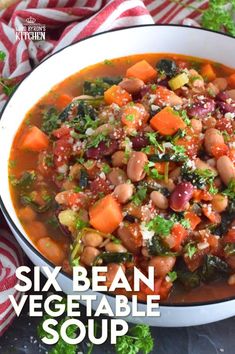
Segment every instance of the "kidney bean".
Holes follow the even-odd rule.
[[[208,114],[212,113],[215,109],[215,101],[212,99],[206,98],[202,100],[195,102],[192,106],[187,109],[187,112],[190,117],[199,118],[205,118]]]
[[[221,101],[226,102],[226,101],[229,97],[229,95],[228,95],[227,91],[223,91],[221,92],[216,96],[215,100],[217,101]]]
[[[147,155],[145,153],[141,152],[133,152],[128,162],[127,167],[127,174],[130,179],[134,182],[137,182],[145,178],[146,173],[144,170],[144,168],[146,164],[148,161]]]
[[[170,272],[173,268],[175,264],[176,260],[176,257],[170,256],[158,256],[154,257],[149,261],[148,266],[153,266],[154,268],[155,277],[162,277],[166,276],[168,272]]]
[[[205,133],[204,142],[205,148],[208,154],[211,154],[211,150],[212,146],[217,145],[224,144],[224,140],[223,136],[220,131],[214,128],[209,128],[211,129],[207,129]]]
[[[235,168],[233,163],[228,156],[221,156],[217,161],[217,168],[219,175],[221,179],[225,185],[228,185],[231,179],[235,178]]]
[[[141,79],[135,78],[124,78],[119,84],[120,88],[121,87],[131,94],[135,94],[139,92],[145,85],[143,81]]]
[[[170,197],[170,201],[169,202],[170,208],[174,210],[175,211],[182,211],[186,210],[188,203],[192,197],[194,188],[192,184],[189,182],[182,182],[177,185],[176,186]]]
[[[90,189],[92,193],[93,194],[98,195],[100,193],[104,193],[105,195],[110,193],[111,189],[110,183],[107,179],[105,180],[100,177],[97,177],[97,178],[90,182]]]
[[[232,103],[223,102],[219,101],[218,103],[217,101],[217,108],[219,108],[219,109],[222,114],[231,113],[235,113],[235,107],[234,102]]]
[[[138,150],[139,150],[145,147],[149,144],[149,140],[148,139],[145,135],[141,134],[138,135],[130,139],[132,144],[133,149]]]
[[[107,156],[112,154],[116,151],[118,150],[118,142],[115,140],[110,140],[108,143],[103,141],[101,141],[97,147],[92,147],[87,149],[86,154],[86,156],[87,158],[96,159],[96,160],[102,158],[103,156]]]

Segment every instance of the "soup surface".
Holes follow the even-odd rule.
[[[68,78],[56,86],[29,111],[20,127],[13,143],[9,163],[9,178],[14,206],[24,229],[40,252],[53,263],[62,266],[65,272],[71,274],[73,266],[81,265],[90,270],[93,265],[108,265],[107,285],[111,282],[120,265],[131,283],[133,282],[133,266],[137,267],[144,273],[150,265],[155,269],[155,292],[168,302],[183,302],[212,300],[235,295],[235,205],[234,201],[235,195],[235,71],[222,65],[191,57],[163,54],[143,54],[106,61],[85,69]],[[151,291],[143,286],[138,296],[143,301]]]

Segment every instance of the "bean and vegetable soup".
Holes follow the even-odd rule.
[[[155,273],[155,288],[154,292],[143,285],[138,295],[140,300],[145,300],[147,294],[156,293],[168,301],[186,301],[205,300],[235,295],[235,81],[235,70],[201,59],[169,54],[143,54],[111,60],[108,60],[80,71],[55,87],[29,111],[15,137],[9,162],[9,177],[13,202],[18,216],[26,232],[42,254],[56,265],[62,265],[64,271],[71,274],[73,266],[82,265],[90,272],[93,265],[106,265],[108,269],[106,285],[110,284],[121,265],[131,285],[134,266],[146,273],[149,266],[153,266]]]

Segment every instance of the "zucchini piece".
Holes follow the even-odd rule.
[[[189,82],[189,79],[186,73],[182,72],[184,73],[181,73],[169,80],[168,83],[170,87],[172,90],[176,90],[180,88]]]

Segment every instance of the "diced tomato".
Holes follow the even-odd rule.
[[[201,222],[201,218],[196,214],[192,212],[191,213],[190,211],[185,213],[185,217],[188,221],[189,219],[190,225],[192,230],[194,230],[199,223]]]
[[[209,192],[205,190],[201,190],[197,189],[195,191],[194,189],[193,195],[193,199],[197,202],[199,202],[203,200],[204,201],[211,201],[213,198]]]
[[[93,194],[93,195],[97,196],[102,193],[102,194],[106,195],[110,193],[111,191],[110,187],[110,183],[106,180],[103,179],[99,177],[95,178],[90,184],[90,189]]]
[[[76,206],[79,207],[83,207],[85,206],[87,201],[87,197],[85,193],[79,192],[78,193],[74,192],[75,193],[70,193],[67,198],[67,205],[70,207]]]
[[[53,150],[54,158],[54,163],[56,167],[62,166],[63,165],[67,163],[70,157],[72,151],[72,147],[71,143],[68,138],[64,137],[55,142]]]
[[[162,300],[163,300],[167,299],[170,291],[173,285],[173,283],[169,281],[168,281],[165,279],[164,278],[161,284],[159,292],[160,298]]]
[[[223,241],[226,243],[235,243],[235,229],[230,229],[227,234],[223,237]]]
[[[221,117],[223,118],[218,119],[215,127],[217,127],[215,128],[221,131],[225,131],[229,134],[233,134],[233,128],[231,119],[225,117]]]
[[[213,144],[211,147],[211,154],[217,159],[222,156],[226,155],[227,154],[229,149],[227,145],[224,143],[220,143],[222,144]]]
[[[142,104],[138,103],[137,103],[133,105],[130,105],[132,104],[127,105],[122,108],[122,113],[121,120],[123,124],[130,128],[134,128],[137,129],[142,127],[144,123],[146,123],[148,119],[149,115],[145,108]]]
[[[175,243],[173,247],[172,246],[172,250],[177,251],[179,251],[180,248],[182,243],[186,238],[188,236],[188,232],[181,224],[177,223],[178,224],[174,224],[173,228],[172,226],[171,234],[174,238],[175,239]]]
[[[71,135],[70,134],[71,129],[68,126],[64,125],[59,128],[53,131],[52,135],[53,133],[53,137],[54,136],[59,139],[65,136]]]
[[[219,213],[213,210],[211,205],[209,204],[210,205],[205,205],[202,207],[202,211],[203,213],[212,223],[217,224],[221,222],[221,217]]]
[[[200,148],[201,144],[200,140],[198,136],[191,136],[187,135],[187,136],[183,138],[179,138],[175,143],[177,145],[182,146],[185,148],[186,152],[187,155],[192,158],[193,157],[197,155],[198,151]]]
[[[227,155],[228,155],[228,156],[233,163],[235,163],[235,149],[230,149]]]

